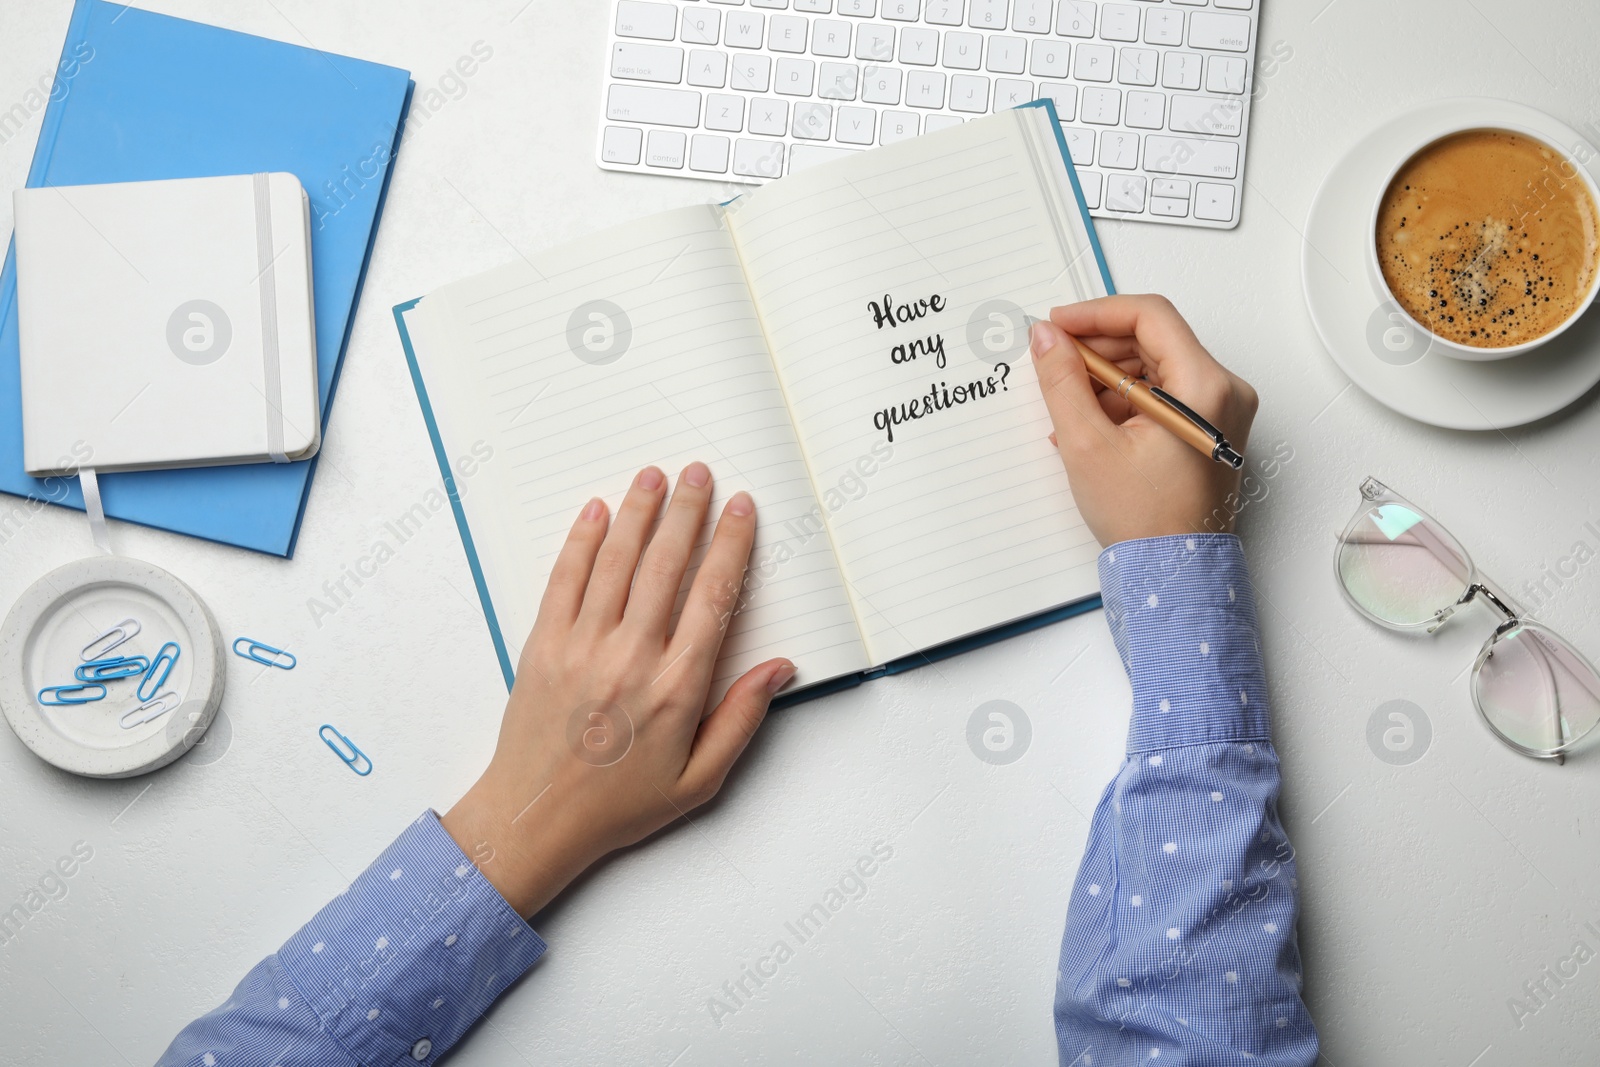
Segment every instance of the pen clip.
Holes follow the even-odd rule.
[[[1182,415],[1212,440],[1214,446],[1212,458],[1225,462],[1236,469],[1242,466],[1243,458],[1228,443],[1223,433],[1207,420],[1174,396],[1158,386],[1148,385],[1150,392]]]

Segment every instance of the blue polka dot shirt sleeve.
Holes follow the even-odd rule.
[[[1099,564],[1107,620],[1132,685],[1133,703],[1127,759],[1099,802],[1069,906],[1059,966],[1055,1016],[1062,1067],[1129,1065],[1311,1065],[1318,1059],[1318,1036],[1301,996],[1302,969],[1295,933],[1298,895],[1294,853],[1278,820],[1279,767],[1270,739],[1269,704],[1259,645],[1254,597],[1239,540],[1232,535],[1195,535],[1122,542],[1101,553]]]
[[[546,945],[459,849],[431,810],[412,823],[357,879],[278,950],[250,971],[225,1004],[183,1028],[159,1062],[157,1067],[228,1067],[314,1063],[331,1067],[432,1064],[446,1053],[501,993],[540,958]]]

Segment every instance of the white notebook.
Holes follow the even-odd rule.
[[[730,623],[710,699],[751,666],[779,654],[795,660],[797,688],[862,677],[951,643],[1094,596],[1098,547],[1075,508],[1028,352],[1027,317],[1112,290],[1087,213],[1049,108],[1032,105],[785,177],[729,204],[671,210],[445,287],[395,310],[441,467],[453,484],[461,527],[508,683],[552,564],[579,509],[596,493],[616,508],[638,468],[656,463],[672,477],[693,459],[707,461],[716,479],[715,501],[695,561],[709,542],[712,521],[732,492],[747,489],[757,502],[758,531],[739,611]]]
[[[308,199],[294,174],[277,173],[17,190],[14,197],[25,468],[33,476],[65,472],[68,463],[107,471],[294,460],[313,455],[320,441]]]

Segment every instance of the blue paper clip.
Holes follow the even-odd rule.
[[[104,699],[107,691],[105,686],[93,683],[54,686],[40,689],[36,697],[41,705],[58,706],[86,704]]]
[[[181,653],[181,648],[177,643],[168,641],[161,646],[138,685],[136,695],[141,702],[152,701],[165,683]]]
[[[90,661],[82,664],[75,669],[75,677],[81,682],[99,682],[141,675],[148,670],[149,662],[146,658],[139,656],[132,657],[112,657]]]
[[[319,729],[319,735],[327,746],[354,772],[362,776],[370,774],[373,768],[372,761],[347,737],[329,724],[324,724]],[[349,755],[332,739],[336,738],[348,749]],[[359,765],[364,762],[365,766],[364,771]]]
[[[297,664],[297,659],[293,654],[247,637],[239,637],[233,642],[232,649],[235,654],[264,665],[286,669],[293,669]],[[240,647],[242,642],[245,646],[243,651]]]

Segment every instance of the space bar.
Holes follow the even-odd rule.
[[[701,93],[689,91],[660,89],[628,85],[614,84],[609,87],[607,99],[607,118],[615,120],[624,120],[693,128],[698,124]]]
[[[1180,174],[1204,177],[1234,178],[1237,174],[1239,147],[1237,143],[1214,140],[1156,135],[1148,135],[1145,140],[1144,170],[1154,173]]]

